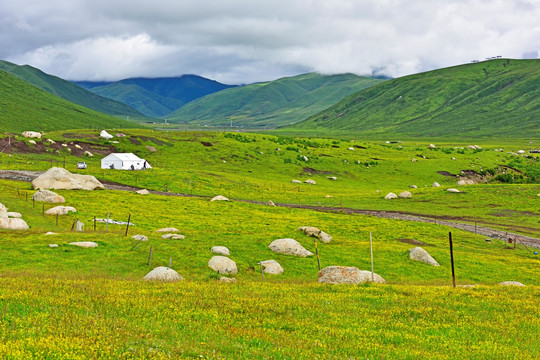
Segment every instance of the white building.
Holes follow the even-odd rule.
[[[150,164],[144,159],[139,158],[139,157],[132,153],[112,153],[104,157],[101,161],[101,169],[110,169],[133,170],[139,170],[149,168],[151,168]]]

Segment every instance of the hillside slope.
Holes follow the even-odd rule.
[[[134,78],[126,79],[102,85],[102,84],[85,81],[76,83],[99,95],[107,98],[116,100],[128,105],[146,115],[152,117],[160,117],[165,116],[184,105],[200,97],[232,87],[234,85],[226,85],[213,80],[194,75],[183,75],[178,77],[158,78]]]
[[[125,119],[128,115],[132,119],[149,120],[143,114],[123,103],[106,98],[95,94],[73,83],[45,73],[38,69],[27,65],[21,66],[4,61],[0,61],[0,69],[12,74],[34,86],[68,101],[88,108],[96,111],[115,116],[123,116]]]
[[[95,111],[67,101],[35,87],[13,75],[0,70],[0,131],[5,132],[19,132],[27,130],[38,131],[46,131],[66,129],[99,128],[131,128],[141,126],[131,122]]]
[[[303,122],[293,125],[289,129],[312,133],[327,132],[381,135],[396,134],[412,136],[503,136],[528,137],[540,135],[540,87],[540,60],[521,60],[499,59],[479,63],[462,65],[413,75],[387,81],[371,88],[355,93],[342,101]]]
[[[190,103],[167,116],[168,122],[178,122],[187,123],[195,121],[199,124],[213,126],[226,126],[230,125],[244,127],[271,127],[298,122],[328,107],[354,92],[380,83],[382,80],[369,77],[361,77],[353,74],[325,75],[310,73],[297,76],[284,78],[269,82],[253,84],[226,90],[199,99]]]

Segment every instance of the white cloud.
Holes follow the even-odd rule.
[[[306,0],[266,0],[262,1],[240,0],[219,1],[211,0],[164,0],[153,2],[142,0],[76,0],[22,1],[0,0],[0,58],[21,63],[27,63],[59,76],[75,79],[116,79],[133,76],[170,76],[193,73],[231,83],[238,83],[272,79],[302,71],[369,74],[375,70],[395,77],[439,67],[448,66],[496,55],[515,58],[537,54],[540,49],[540,0],[451,0],[377,0],[365,1],[343,0],[324,1]]]

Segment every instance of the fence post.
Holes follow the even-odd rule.
[[[449,239],[450,249],[451,261],[452,277],[453,281],[453,285],[454,289],[456,287],[455,278],[454,260],[453,253],[453,248],[452,235],[450,231],[449,234]]]
[[[127,236],[129,228],[130,222],[130,220],[131,214],[129,214],[126,228],[125,235],[126,236]]]
[[[371,270],[372,282],[374,282],[374,271],[373,254],[372,238],[372,234],[370,231],[370,247],[371,265]]]
[[[109,220],[110,212],[107,213],[106,227],[105,231],[108,232],[108,228]]]

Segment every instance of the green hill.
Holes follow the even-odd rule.
[[[132,78],[104,84],[85,81],[76,83],[101,96],[119,101],[132,107],[144,114],[151,117],[161,117],[169,114],[184,105],[200,97],[232,87],[232,85],[225,85],[213,80],[194,75],[183,75],[178,77],[156,78]]]
[[[66,129],[97,128],[119,128],[138,127],[134,123],[95,111],[67,101],[31,85],[15,76],[0,70],[0,129],[4,132],[18,132],[27,130],[38,131],[46,131]]]
[[[73,83],[45,73],[38,69],[27,65],[21,66],[8,62],[0,60],[0,69],[12,74],[38,88],[71,102],[99,112],[115,116],[129,117],[132,119],[149,120],[143,114],[123,103],[106,98],[95,94]]]
[[[166,117],[171,122],[177,122],[186,123],[195,122],[202,125],[217,126],[228,126],[232,125],[238,127],[273,127],[298,122],[328,107],[354,92],[380,83],[382,80],[369,77],[361,77],[353,74],[325,75],[310,73],[297,76],[279,79],[271,82],[258,83],[226,90],[198,99],[184,106]]]
[[[520,60],[500,59],[451,67],[390,80],[368,89],[356,93],[305,121],[291,126],[288,130],[316,133],[327,132],[370,135],[441,136],[464,136],[468,137],[499,136],[528,137],[540,135],[540,87],[540,60]]]

